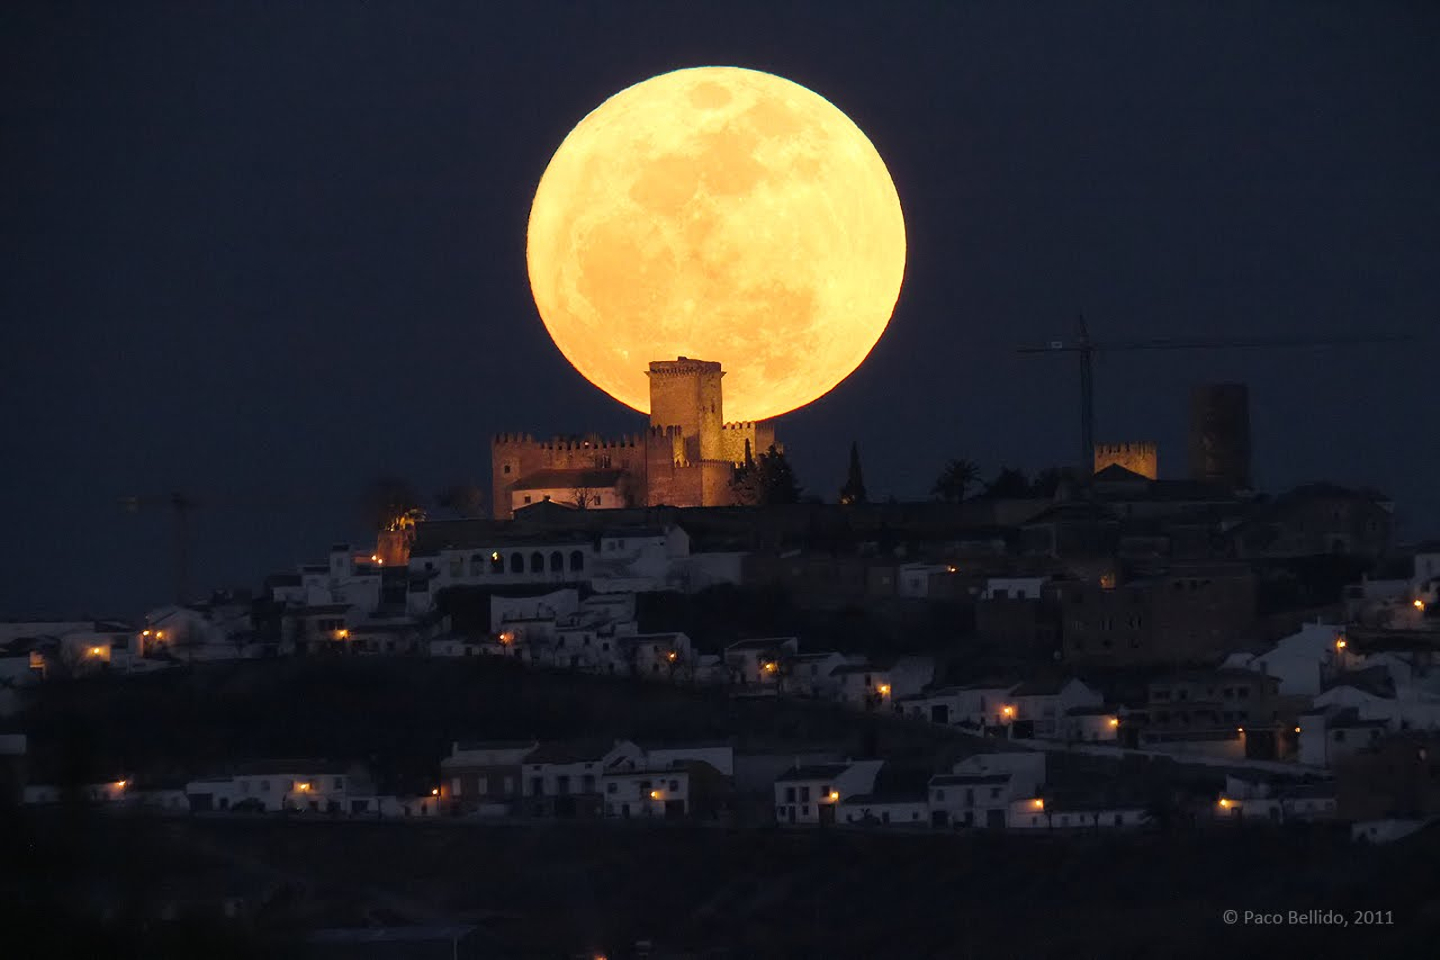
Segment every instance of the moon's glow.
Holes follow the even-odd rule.
[[[649,410],[647,363],[684,355],[722,363],[726,420],[759,420],[793,410],[828,392],[862,363],[888,324],[901,286],[906,251],[903,217],[894,184],[873,144],[840,110],[812,91],[772,74],[732,67],[703,67],[670,72],[635,85],[609,98],[580,122],[561,143],[537,187],[528,225],[527,259],[532,290],[542,320],[562,353],[593,384],[641,413]]]

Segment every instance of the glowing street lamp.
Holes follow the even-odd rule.
[[[828,798],[831,803],[838,803],[840,796],[838,790],[832,790],[828,793]]]
[[[888,684],[880,684],[877,688],[878,693],[883,697],[889,696],[891,692],[891,686]]]
[[[1418,610],[1422,612],[1426,609],[1426,605],[1423,600],[1418,598],[1413,601],[1413,606]]]
[[[1110,717],[1108,723],[1111,728],[1118,728],[1120,722],[1118,717]]]
[[[1011,719],[1015,716],[1015,708],[1009,704],[1002,707],[1001,712],[1002,718]]]
[[[1335,642],[1336,651],[1342,651],[1347,647],[1347,642],[1344,637],[1339,637]]]

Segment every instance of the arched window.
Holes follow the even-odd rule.
[[[524,572],[524,559],[522,553],[516,552],[511,555],[510,562],[510,572],[513,574],[519,574]]]
[[[562,572],[564,568],[564,559],[561,551],[555,551],[550,554],[549,563],[549,568],[551,572]]]
[[[502,555],[498,552],[492,552],[490,559],[491,574],[503,574],[505,571],[505,564]]]
[[[477,553],[472,555],[470,562],[470,576],[475,577],[483,575],[485,571],[484,564],[484,558],[481,554]]]
[[[545,571],[545,559],[542,553],[537,551],[532,553],[530,559],[530,571],[533,573],[540,573]]]
[[[579,550],[575,550],[570,553],[569,562],[571,572],[583,570],[584,564],[584,559],[583,552]]]

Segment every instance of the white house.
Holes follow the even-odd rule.
[[[624,759],[634,763],[642,762],[644,754],[640,747],[631,741],[604,739],[579,740],[543,743],[525,758],[522,770],[522,791],[529,813],[565,817],[597,815],[603,812],[601,805],[601,777]]]
[[[977,729],[1004,724],[1013,719],[1013,705],[1009,716],[1005,713],[1010,691],[1017,685],[1013,684],[978,684],[941,687],[903,698],[901,702],[902,712],[909,716],[925,719],[938,724],[970,727]]]
[[[1347,662],[1354,655],[1347,652],[1343,626],[1318,622],[1305,625],[1296,633],[1282,639],[1269,649],[1260,653],[1234,653],[1224,661],[1224,667],[1238,667],[1273,676],[1279,680],[1279,694],[1315,696],[1320,693],[1326,672]]]
[[[871,793],[878,773],[883,764],[879,759],[792,767],[774,782],[776,820],[783,825],[824,824],[836,822],[838,806],[845,796]]]
[[[667,768],[679,763],[699,762],[707,764],[724,777],[733,777],[735,768],[734,749],[728,743],[701,743],[643,744],[646,765],[652,768]]]
[[[1078,679],[1064,680],[1044,680],[1023,682],[1009,692],[1009,702],[1004,706],[1013,708],[1012,724],[1028,724],[1033,738],[1052,739],[1061,737],[1062,719],[1069,711],[1078,707],[1100,707],[1103,703],[1103,696]]]
[[[368,786],[368,778],[354,765],[314,760],[279,760],[243,764],[234,774],[195,780],[184,785],[191,809],[198,811],[243,809],[250,807],[258,811],[274,812],[283,810],[334,814],[351,812],[346,802],[357,779]]]
[[[839,682],[832,675],[833,670],[838,667],[862,661],[862,657],[828,651],[815,653],[792,655],[785,664],[787,692],[823,699],[836,699]]]
[[[988,773],[953,773],[936,775],[929,782],[929,811],[932,825],[938,827],[969,827],[1004,828],[1006,819],[1006,811],[1012,798],[1012,775],[1007,772],[996,771]]]
[[[136,632],[126,625],[118,623],[96,623],[93,628],[64,633],[60,638],[59,656],[74,672],[84,672],[106,668],[121,670],[127,669],[133,652],[138,645]]]
[[[895,710],[897,701],[920,693],[933,679],[935,661],[927,657],[903,657],[892,661],[866,661],[846,664],[832,669],[834,695],[842,702],[855,708],[890,711]]]
[[[1102,743],[1115,743],[1118,739],[1120,719],[1118,712],[1114,708],[1103,706],[1082,706],[1069,709],[1061,719],[1060,737],[1069,742]]]
[[[923,827],[930,823],[930,807],[924,789],[917,791],[876,794],[861,794],[841,799],[839,809],[839,821],[847,825],[864,826],[900,826]]]
[[[564,588],[537,596],[515,597],[496,595],[490,596],[490,631],[498,634],[517,622],[554,622],[562,618],[576,614],[580,609],[578,591],[573,588]],[[633,617],[633,594],[630,598],[632,606],[631,613]]]
[[[1049,581],[1049,577],[998,577],[988,578],[979,598],[984,600],[1007,599],[1041,599],[1044,586]]]
[[[1102,798],[1077,797],[1073,799],[1032,797],[1015,800],[1007,810],[1007,825],[1010,829],[1091,830],[1131,829],[1145,826],[1151,818],[1144,804],[1114,801]]]
[[[947,575],[951,572],[951,568],[944,564],[916,563],[906,563],[899,566],[897,573],[897,594],[902,597],[924,599],[930,597],[932,577]]]
[[[689,637],[683,632],[668,633],[634,634],[617,638],[622,660],[631,675],[644,678],[663,680],[689,679],[695,659],[693,647]]]
[[[974,754],[955,763],[951,772],[958,775],[980,775],[1005,774],[1010,777],[1011,788],[1016,796],[1037,795],[1046,778],[1046,752],[1039,750],[1014,749]]]
[[[1378,743],[1392,727],[1392,722],[1382,717],[1365,717],[1355,706],[1343,705],[1342,698],[1321,696],[1315,702],[1315,709],[1301,716],[1299,725],[1297,762],[1303,765],[1321,768],[1331,768],[1339,760]]]
[[[1260,820],[1276,823],[1333,819],[1336,813],[1335,783],[1331,782],[1309,783],[1296,783],[1279,778],[1231,773],[1227,775],[1225,788],[1213,808],[1215,818],[1225,820]]]
[[[604,800],[604,816],[614,818],[681,818],[691,814],[691,780],[689,771],[682,765],[674,767],[652,767],[644,763],[634,764],[623,761],[601,777]]]
[[[772,637],[740,640],[725,647],[722,656],[733,683],[744,686],[776,687],[781,681],[783,663],[798,654],[798,640],[794,637]]]

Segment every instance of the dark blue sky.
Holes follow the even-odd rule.
[[[523,236],[532,190],[559,140],[592,107],[623,86],[682,65],[733,64],[776,72],[824,94],[865,130],[889,165],[907,215],[910,256],[896,315],[868,362],[830,395],[781,421],[801,482],[831,500],[844,476],[849,440],[859,440],[871,496],[923,497],[947,457],[1034,468],[1071,459],[1076,442],[1074,365],[1060,358],[1017,358],[1012,346],[1069,335],[1081,309],[1098,337],[1405,332],[1422,338],[1405,347],[1106,356],[1096,369],[1099,438],[1160,440],[1162,474],[1182,475],[1188,384],[1213,378],[1250,382],[1257,482],[1271,490],[1322,477],[1377,486],[1397,498],[1402,535],[1440,534],[1432,327],[1440,313],[1440,7],[1428,2],[973,3],[806,4],[18,3],[0,9],[0,171],[3,489],[10,517],[0,576],[0,613],[135,613],[171,592],[169,514],[121,515],[114,498],[181,488],[215,504],[196,515],[196,584],[247,583],[365,532],[355,505],[364,484],[382,471],[410,477],[423,491],[487,475],[492,432],[634,431],[642,420],[588,385],[552,347],[528,295]]]

